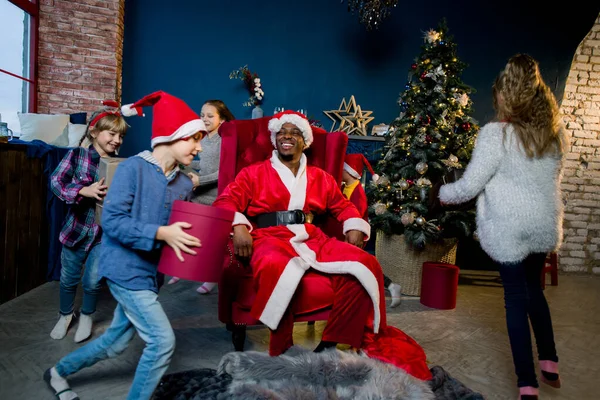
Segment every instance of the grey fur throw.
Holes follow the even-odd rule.
[[[330,349],[317,354],[295,345],[282,356],[272,357],[265,353],[252,351],[227,353],[222,359],[218,368],[218,374],[229,374],[233,378],[228,390],[228,399],[251,400],[343,400],[347,399],[364,400],[389,399],[416,400],[425,400],[434,399],[434,395],[427,382],[416,379],[395,366],[378,361],[359,354]]]

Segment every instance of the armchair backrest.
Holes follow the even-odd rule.
[[[247,166],[270,158],[274,148],[271,142],[271,135],[268,129],[268,123],[272,116],[248,120],[236,120],[223,123],[219,129],[219,133],[221,137],[221,150],[218,183],[218,193],[222,192],[229,183],[233,181],[240,170]],[[305,150],[309,165],[317,166],[329,173],[341,184],[343,166],[348,140],[346,133],[342,132],[335,132],[329,133],[322,129],[313,127],[313,135],[314,139],[309,149]]]

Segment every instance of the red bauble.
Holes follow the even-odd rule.
[[[417,64],[412,64],[411,67],[413,70],[417,69]]]
[[[471,128],[471,124],[467,122],[462,124],[462,128],[465,130],[469,130]]]
[[[423,72],[420,77],[421,80],[424,80],[426,77],[427,73],[425,72]]]

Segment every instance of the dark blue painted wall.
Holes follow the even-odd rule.
[[[374,123],[389,122],[398,114],[397,98],[405,84],[408,69],[419,52],[424,31],[436,27],[441,18],[446,17],[450,31],[458,45],[459,57],[469,65],[463,76],[463,81],[478,90],[474,96],[474,117],[483,123],[492,116],[490,88],[495,76],[510,56],[518,52],[527,52],[539,60],[546,80],[560,98],[575,50],[592,26],[600,8],[594,1],[573,1],[555,8],[548,2],[506,0],[502,2],[431,0],[423,3],[399,1],[399,5],[378,31],[367,31],[339,0],[265,1],[127,0],[125,4],[125,32],[123,66],[123,103],[130,103],[155,90],[164,90],[183,99],[198,112],[205,99],[219,98],[225,101],[239,119],[250,118],[250,108],[241,106],[248,96],[240,80],[229,80],[229,72],[246,64],[261,77],[266,95],[263,107],[267,116],[277,106],[295,109],[306,108],[311,116],[331,127],[322,111],[337,108],[342,98],[354,95],[364,110],[373,110],[375,118]],[[131,129],[123,146],[123,154],[128,156],[149,147],[151,110],[146,110],[146,118],[130,118]],[[531,3],[546,4],[538,7]]]

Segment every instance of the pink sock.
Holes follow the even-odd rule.
[[[558,374],[558,363],[553,361],[547,360],[540,360],[540,362],[539,362],[541,370],[552,373],[554,373]]]
[[[528,386],[524,387],[520,387],[519,390],[520,395],[534,395],[538,396],[539,394],[539,389],[534,387]]]

